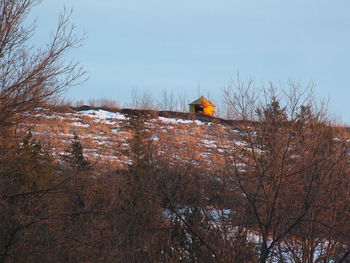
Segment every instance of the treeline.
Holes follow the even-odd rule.
[[[169,92],[165,89],[163,89],[158,97],[155,97],[152,93],[145,91],[141,92],[135,88],[131,90],[131,102],[126,103],[122,106],[116,101],[108,98],[90,99],[86,101],[80,100],[64,99],[59,103],[71,107],[80,107],[84,105],[88,105],[94,108],[106,108],[113,109],[128,108],[140,110],[156,110],[167,111],[188,112],[189,108],[189,103],[191,102],[185,92],[182,94],[174,94],[173,92]]]

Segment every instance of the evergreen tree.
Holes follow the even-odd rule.
[[[277,124],[288,119],[288,117],[286,113],[286,109],[281,107],[280,103],[275,96],[272,96],[270,103],[261,109],[257,109],[256,112],[259,119],[260,120],[268,122],[275,124]]]
[[[137,262],[158,262],[157,258],[161,257],[160,238],[160,234],[159,230],[162,226],[163,220],[162,215],[160,194],[157,188],[157,170],[154,164],[155,147],[153,143],[151,133],[144,119],[138,115],[130,119],[130,128],[133,133],[133,135],[129,142],[131,158],[131,163],[127,170],[123,175],[124,183],[120,198],[119,208],[113,216],[114,219],[119,218],[119,222],[123,222],[122,234],[119,234],[119,239],[123,239],[123,250],[124,252],[122,261]]]
[[[77,134],[74,134],[74,137],[71,143],[70,148],[67,152],[67,153],[64,157],[66,161],[70,164],[70,166],[78,171],[83,171],[90,170],[91,168],[91,163],[85,159],[83,152],[83,147],[81,143]]]

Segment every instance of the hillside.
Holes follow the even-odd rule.
[[[121,168],[130,163],[129,141],[132,135],[129,119],[133,116],[142,116],[146,118],[145,124],[152,135],[152,139],[162,146],[157,149],[160,154],[183,160],[195,160],[202,165],[219,164],[223,162],[224,154],[228,149],[243,144],[237,139],[241,131],[239,127],[239,122],[233,123],[221,119],[198,114],[197,115],[184,113],[145,111],[125,109],[118,111],[111,111],[85,107],[53,112],[48,110],[36,115],[36,123],[32,133],[42,142],[50,147],[55,155],[64,155],[76,133],[84,148],[84,155],[91,161],[103,164],[107,163]]]
[[[10,156],[4,166],[9,175],[3,185],[4,199],[11,205],[16,198],[23,209],[8,210],[9,217],[16,211],[14,218],[22,226],[35,219],[44,230],[27,227],[27,233],[32,239],[38,235],[43,241],[41,247],[52,244],[58,259],[66,253],[79,262],[143,262],[146,257],[148,262],[302,262],[311,255],[315,260],[309,262],[343,262],[339,260],[350,253],[349,187],[350,183],[349,166],[348,134],[343,129],[320,121],[311,112],[304,111],[295,119],[288,119],[278,106],[263,110],[264,118],[258,122],[225,121],[217,118],[192,114],[124,109],[120,110],[82,107],[51,110],[40,108],[28,115],[29,128],[36,140],[19,144],[17,152]],[[83,160],[67,154],[76,134],[79,138],[86,158],[91,162],[83,167]],[[36,143],[38,139],[56,159],[48,158]],[[54,237],[53,241],[46,243],[47,233]],[[38,248],[34,239],[32,250]],[[23,189],[17,190],[19,184]]]

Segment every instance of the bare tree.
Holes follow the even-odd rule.
[[[172,92],[168,93],[166,89],[163,89],[163,90],[158,103],[159,106],[157,107],[161,110],[170,111],[174,111],[176,108],[176,100],[174,95]]]
[[[10,125],[24,119],[24,113],[37,107],[53,101],[70,86],[80,83],[85,72],[76,62],[65,62],[64,58],[69,50],[79,45],[83,37],[79,37],[75,34],[74,27],[69,21],[71,12],[66,10],[59,16],[59,20],[56,29],[52,31],[49,41],[44,47],[32,47],[27,43],[34,33],[35,23],[27,27],[24,22],[29,12],[39,1],[35,0],[4,0],[0,2],[0,119],[0,124],[2,127]]]
[[[190,102],[189,101],[187,97],[185,92],[182,92],[184,93],[178,95],[178,103],[177,103],[178,105],[177,110],[181,112],[188,112],[189,108],[189,106],[188,106]]]
[[[325,239],[325,226],[334,229],[334,215],[325,216],[330,211],[342,211],[337,205],[341,199],[335,198],[330,203],[328,198],[335,195],[335,188],[333,182],[339,182],[339,177],[346,181],[347,147],[344,140],[335,140],[340,134],[325,118],[325,112],[317,111],[317,107],[313,104],[312,87],[302,89],[299,83],[289,82],[287,90],[278,93],[273,84],[266,88],[262,87],[259,91],[253,88],[253,80],[246,83],[238,82],[235,90],[229,87],[224,94],[225,102],[231,114],[243,120],[241,130],[241,143],[231,151],[227,153],[226,173],[223,179],[231,194],[233,199],[238,200],[238,207],[233,208],[238,212],[232,217],[232,221],[248,230],[258,239],[259,255],[260,262],[267,262],[272,258],[278,258],[279,262],[284,262],[285,251],[287,246],[292,255],[297,252],[297,247],[291,248],[286,240],[306,240],[300,229],[310,229],[310,222],[317,223],[312,225],[314,230],[307,234],[313,237],[312,241]],[[336,240],[333,234],[326,244],[330,244]],[[230,132],[233,139],[237,136],[234,132]],[[309,258],[306,262],[315,262]],[[308,257],[304,255],[303,260]]]
[[[134,88],[132,91],[132,102],[130,106],[135,109],[149,110],[153,110],[157,109],[157,107],[153,97],[152,94],[146,91],[145,91],[141,94],[139,94],[138,89]]]
[[[223,92],[223,96],[222,100],[226,108],[226,112],[225,117],[228,119],[236,119],[249,120],[253,119],[254,115],[254,105],[256,105],[257,98],[257,94],[251,90],[255,90],[254,79],[250,79],[246,82],[241,81],[238,74],[236,79],[232,79],[228,86],[224,88]]]
[[[57,26],[52,32],[47,44],[42,47],[32,47],[29,42],[35,31],[35,23],[27,26],[25,19],[38,0],[1,0],[0,5],[0,182],[0,210],[1,217],[0,262],[15,262],[22,261],[33,262],[47,259],[55,252],[53,234],[47,227],[51,218],[57,215],[58,204],[56,196],[58,187],[64,179],[55,173],[56,165],[50,154],[37,141],[27,138],[20,143],[15,135],[17,125],[23,124],[34,110],[56,100],[67,88],[81,82],[85,72],[77,63],[70,61],[66,62],[65,57],[68,51],[78,46],[83,37],[76,36],[74,27],[69,23],[71,12],[64,10],[59,17]],[[40,244],[47,244],[45,251],[46,255],[40,254]]]

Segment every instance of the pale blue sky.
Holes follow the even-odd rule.
[[[217,102],[220,98],[223,88],[238,70],[243,78],[254,77],[258,82],[267,81],[282,82],[292,78],[306,83],[312,81],[317,85],[316,92],[320,98],[331,97],[331,109],[345,121],[350,124],[350,46],[350,0],[342,0],[179,0],[175,1],[159,0],[45,0],[34,9],[32,15],[39,18],[36,39],[40,41],[48,35],[48,30],[54,27],[59,12],[63,6],[74,8],[72,21],[80,32],[87,31],[88,37],[81,48],[70,55],[82,63],[89,73],[89,80],[81,86],[72,88],[68,93],[69,98],[83,99],[107,97],[116,100],[122,104],[131,100],[131,89],[148,90],[156,96],[164,89],[176,93],[186,93],[190,100],[196,99],[198,85],[204,95],[210,94]]]

